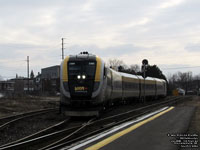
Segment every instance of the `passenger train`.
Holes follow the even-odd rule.
[[[60,109],[63,114],[70,116],[99,116],[100,112],[105,106],[109,106],[122,101],[135,101],[137,100],[142,101],[146,97],[147,99],[151,98],[155,98],[162,97],[166,96],[166,81],[161,79],[148,77],[144,79],[142,76],[129,74],[116,71],[108,67],[106,67],[104,61],[99,57],[95,55],[90,54],[86,52],[83,52],[77,55],[72,55],[68,56],[62,61],[60,69],[61,92]]]

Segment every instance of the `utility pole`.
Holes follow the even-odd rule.
[[[199,91],[200,93],[200,86],[199,81],[199,77],[197,76],[198,87],[197,92],[198,97],[200,95]]]
[[[28,94],[29,92],[29,56],[27,56],[27,72],[28,84]]]
[[[64,60],[64,38],[62,38],[62,60]]]

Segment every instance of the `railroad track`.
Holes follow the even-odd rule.
[[[168,106],[175,104],[179,101],[181,101],[183,97],[175,97],[168,100],[143,107],[131,110],[124,113],[119,114],[100,119],[96,120],[98,119],[93,118],[83,124],[79,125],[69,128],[61,129],[57,131],[52,131],[52,129],[47,129],[51,132],[44,131],[34,135],[35,136],[29,136],[26,140],[26,138],[20,141],[20,140],[13,143],[8,144],[1,147],[0,148],[1,149],[3,150],[8,149],[38,149],[42,150],[49,149],[49,150],[58,149],[63,147],[68,146],[76,142],[92,136],[96,134],[100,133],[111,128],[115,126],[134,119],[138,117],[156,110],[163,107]],[[64,122],[60,124],[62,127]]]
[[[44,147],[45,150],[48,145],[53,145],[50,143],[52,143],[56,144],[57,142],[63,140],[61,139],[66,138],[66,134],[69,137],[75,133],[79,131],[90,122],[95,118],[91,119],[90,120],[83,123],[83,121],[79,121],[79,123],[75,123],[69,119],[68,119],[50,127],[41,131],[31,135],[19,140],[0,146],[0,150],[11,149],[38,149],[42,147]],[[65,126],[74,126],[68,128]]]
[[[50,108],[48,109],[43,109],[35,111],[33,111],[21,114],[9,116],[7,117],[0,118],[0,130],[4,129],[6,126],[10,126],[9,125],[14,123],[20,120],[25,119],[29,117],[31,117],[39,115],[50,112],[57,111],[59,110],[55,108]]]
[[[70,145],[76,142],[80,141],[98,134],[104,132],[104,131],[123,123],[127,122],[141,116],[152,112],[153,111],[158,110],[158,109],[166,106],[167,105],[171,106],[172,105],[177,103],[182,100],[182,97],[174,97],[173,99],[167,100],[163,102],[158,103],[143,107],[139,108],[119,114],[105,118],[97,120],[93,122],[92,122],[86,126],[85,127],[85,131],[81,133],[75,133],[74,137],[70,136],[72,137],[70,139],[66,139],[61,142],[54,145],[48,146],[50,147],[44,147],[49,150],[54,150],[62,148]],[[43,150],[45,149],[40,149]]]

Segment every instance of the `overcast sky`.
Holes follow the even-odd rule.
[[[194,75],[200,73],[200,63],[200,0],[0,0],[0,75],[6,78],[15,77],[16,73],[20,76],[27,76],[26,69],[26,60],[28,55],[30,58],[30,68],[34,73],[41,72],[41,68],[60,64],[61,60],[61,38],[65,38],[65,55],[76,54],[84,50],[102,57],[106,61],[113,58],[122,59],[127,65],[136,64],[140,65],[144,58],[148,59],[151,65],[157,64],[167,77],[171,73],[179,71],[185,72],[192,71]],[[180,68],[178,69],[168,69],[170,68]],[[184,69],[181,67],[189,67]]]

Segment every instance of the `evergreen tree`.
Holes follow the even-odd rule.
[[[31,71],[30,78],[33,79],[34,77],[34,73],[32,69]]]
[[[166,77],[165,76],[159,68],[159,67],[156,66],[158,65],[152,65],[154,66],[148,65],[146,69],[146,77],[151,77],[156,78],[163,79],[167,81]],[[143,76],[143,72],[139,72],[136,74]]]
[[[162,72],[157,65],[153,65],[153,66],[148,65],[147,68],[146,72],[146,76],[158,78],[166,80],[165,74],[164,76]]]

